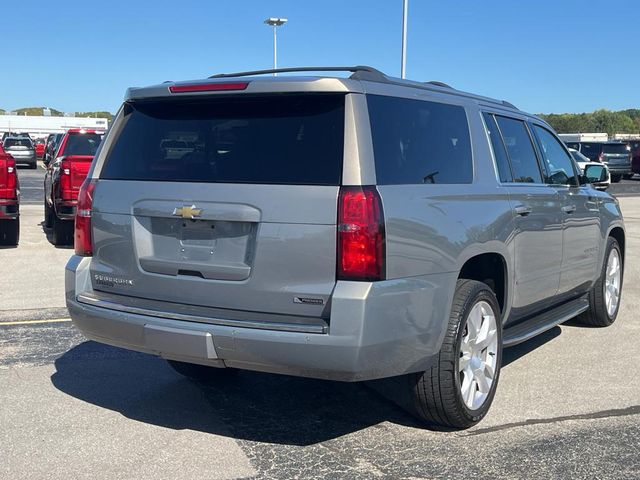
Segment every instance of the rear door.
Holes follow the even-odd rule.
[[[596,276],[600,239],[600,226],[599,207],[596,193],[587,185],[580,186],[570,155],[551,131],[541,125],[532,125],[540,150],[544,168],[545,182],[557,191],[562,203],[563,233],[563,250],[559,293],[571,295],[584,292]]]
[[[537,158],[532,138],[525,122],[518,119],[497,115],[495,117],[509,161],[514,181],[507,184],[514,215],[515,230],[514,249],[515,279],[516,287],[513,293],[513,321],[538,309],[537,303],[554,297],[557,293],[559,284],[562,255],[562,231],[561,200],[557,191],[544,183],[541,168]]]
[[[341,179],[344,144],[344,95],[327,94],[279,96],[218,96],[214,98],[151,100],[125,104],[120,121],[113,127],[111,144],[95,190],[92,217],[94,252],[91,269],[94,290],[154,301],[174,302],[184,305],[292,315],[323,316],[335,284],[337,196]]]

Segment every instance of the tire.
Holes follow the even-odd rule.
[[[54,214],[51,207],[50,207],[45,198],[44,203],[44,227],[47,228],[51,228],[53,224],[53,216]]]
[[[620,174],[612,174],[610,175],[611,179],[611,182],[614,183],[618,183],[621,181],[622,177],[622,175]]]
[[[68,246],[72,243],[73,239],[73,232],[74,222],[69,220],[60,220],[52,211],[53,223],[52,221],[53,237],[53,242],[55,246]]]
[[[37,161],[36,161],[29,165],[30,170],[31,169],[36,169],[37,167]]]
[[[19,242],[20,226],[19,219],[14,219],[12,220],[6,220],[0,221],[0,245],[7,246],[17,246]]]
[[[434,364],[430,369],[423,373],[416,374],[411,384],[414,410],[421,419],[431,425],[448,428],[461,429],[467,428],[479,422],[487,413],[493,400],[497,386],[500,373],[502,349],[502,331],[500,309],[493,291],[484,283],[472,280],[459,279],[457,283],[451,312],[442,346]],[[485,322],[491,322],[488,313],[493,313],[493,334],[490,346],[481,351],[471,350],[471,361],[465,351],[469,352],[468,345],[472,343],[469,319],[472,311],[477,313],[476,308],[481,308],[480,325],[484,327]],[[480,369],[483,364],[478,362],[482,357],[493,366],[493,378],[485,384],[485,392],[481,392],[475,376],[468,375],[473,365]],[[463,397],[465,383],[474,400],[470,402]],[[459,363],[467,355],[468,369],[461,371]],[[487,367],[483,367],[482,372],[487,373]]]
[[[633,178],[634,174],[635,173],[631,173],[627,174],[624,174],[623,177],[624,179],[629,180]]]
[[[238,371],[237,369],[229,368],[220,368],[171,360],[166,360],[169,365],[178,373],[196,382],[209,384],[225,382],[231,379],[237,375]]]
[[[622,254],[617,240],[610,236],[607,241],[604,259],[599,278],[589,292],[589,309],[581,315],[577,317],[578,322],[588,326],[603,327],[609,326],[615,322],[619,311],[622,289],[624,266]],[[607,296],[607,284],[612,282],[612,278],[607,278],[609,262],[612,255],[617,255],[619,272],[617,288],[617,301],[611,311],[608,307]]]

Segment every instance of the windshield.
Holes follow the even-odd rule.
[[[603,143],[591,142],[585,142],[580,144],[580,152],[591,160],[597,160],[602,150]]]
[[[590,162],[590,159],[585,156],[579,152],[575,150],[571,149],[570,152],[576,162]]]

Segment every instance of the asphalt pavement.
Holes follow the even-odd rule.
[[[640,326],[635,305],[640,298],[640,198],[631,195],[640,191],[640,181],[626,181],[611,188],[612,193],[623,187],[621,202],[627,226],[627,260],[621,309],[617,322],[607,329],[585,328],[573,323],[562,325],[533,340],[505,351],[503,371],[494,404],[488,416],[477,426],[461,433],[426,430],[394,403],[393,392],[378,385],[340,383],[242,371],[235,381],[212,386],[194,384],[174,373],[161,359],[87,341],[68,320],[63,299],[63,266],[72,250],[54,248],[42,227],[42,198],[35,188],[42,185],[43,169],[19,171],[22,188],[22,234],[20,247],[0,251],[0,479],[100,479],[337,478],[344,479],[397,478],[571,478],[640,479],[640,376],[636,374],[640,359]]]

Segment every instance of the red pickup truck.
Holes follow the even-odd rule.
[[[0,245],[11,246],[17,246],[19,239],[19,185],[16,168],[16,163],[12,156],[6,153],[0,144]]]
[[[52,239],[55,246],[73,244],[74,226],[74,221],[80,187],[87,175],[92,161],[101,140],[101,132],[89,129],[69,129],[60,142],[54,157],[45,160],[46,170],[44,184],[44,227],[52,229]]]

